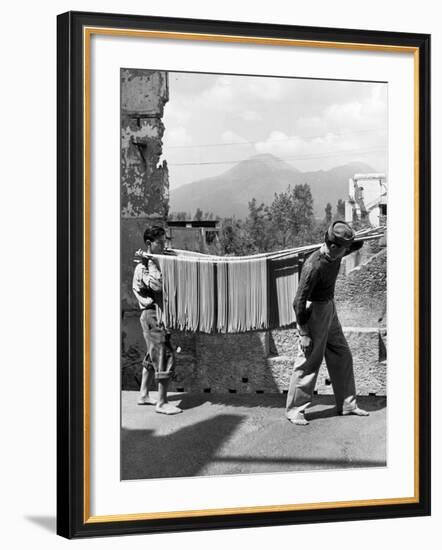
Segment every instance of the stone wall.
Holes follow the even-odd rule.
[[[172,391],[225,393],[283,393],[287,391],[298,343],[296,329],[280,329],[268,331],[257,331],[240,334],[216,334],[188,333],[180,331],[173,331],[173,345],[181,347],[181,351],[177,356],[176,376],[170,387]],[[348,328],[344,330],[353,353],[356,381],[359,395],[373,394],[386,395],[385,331],[377,328]],[[123,317],[122,383],[123,389],[138,389],[138,382],[144,350],[144,343],[139,322],[139,314],[129,313]],[[321,394],[332,393],[332,387],[324,364],[319,373],[316,391]]]
[[[386,310],[387,260],[387,247],[365,259],[365,262],[345,273],[345,269],[341,272],[337,280],[335,294],[335,299],[342,326],[367,327],[385,327],[387,319]]]

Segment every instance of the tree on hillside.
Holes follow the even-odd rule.
[[[309,243],[306,242],[306,244],[319,243],[323,241],[326,232],[332,221],[332,207],[330,203],[328,203],[324,209],[324,218],[321,220],[316,220],[314,224],[313,228],[311,232],[311,238]]]
[[[245,227],[251,244],[254,248],[256,252],[264,252],[271,249],[272,240],[269,210],[262,202],[258,207],[255,197],[248,203],[249,213],[245,223]]]
[[[285,248],[292,244],[292,240],[295,230],[295,225],[294,216],[295,212],[293,196],[289,186],[287,191],[279,194],[275,194],[273,202],[270,209],[272,228],[276,243],[281,247]]]
[[[297,232],[299,233],[310,230],[313,226],[314,218],[313,199],[310,187],[307,183],[304,184],[296,185],[294,189],[295,209],[295,219]]]
[[[328,227],[332,221],[332,205],[328,202],[325,208],[325,218],[324,220]]]
[[[335,220],[345,220],[345,202],[341,199],[339,199],[336,206],[336,211]]]
[[[198,207],[194,214],[193,219],[195,221],[209,220],[213,220],[214,216],[213,212],[203,212],[203,210],[202,209]]]
[[[313,200],[310,188],[308,184],[298,184],[293,189],[289,186],[286,192],[275,194],[274,200],[269,210],[274,238],[279,247],[284,248],[301,245],[311,242],[313,235],[314,222],[313,211]]]
[[[219,234],[219,241],[222,255],[246,255],[254,252],[254,248],[253,244],[251,241],[247,230],[243,222],[234,217],[232,218],[224,218],[221,223]]]
[[[171,212],[167,218],[171,221],[183,221],[191,219],[191,215],[188,213],[184,211],[179,211],[177,212]]]

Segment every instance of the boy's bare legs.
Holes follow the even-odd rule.
[[[140,390],[138,402],[138,405],[156,405],[157,402],[152,398],[150,397],[149,392],[149,388],[152,383],[154,379],[154,373],[153,369],[143,366]]]
[[[159,351],[159,372],[157,373],[158,387],[158,401],[156,405],[156,412],[169,415],[180,414],[183,410],[169,403],[167,397],[167,390],[171,374],[170,369],[173,363],[173,357],[169,365],[166,359],[166,350],[164,345],[161,345]]]
[[[156,412],[169,415],[177,414],[183,412],[180,408],[175,406],[168,402],[167,395],[168,379],[159,379],[158,382],[158,401],[156,405]]]

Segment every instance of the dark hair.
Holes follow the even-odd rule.
[[[163,227],[155,225],[151,226],[148,226],[144,232],[143,237],[145,243],[148,242],[153,242],[157,240],[162,236],[165,235],[165,231]]]

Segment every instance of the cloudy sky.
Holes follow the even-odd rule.
[[[385,171],[387,155],[387,84],[319,80],[180,73],[169,73],[169,102],[165,105],[164,120],[165,128],[163,154],[169,165],[170,185],[172,189],[187,183],[222,173],[238,162],[260,153],[272,153],[302,171],[327,169],[353,161],[363,161],[372,166],[375,171]]]

